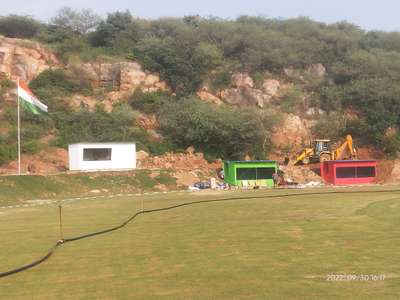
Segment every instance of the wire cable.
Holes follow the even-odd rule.
[[[323,192],[301,193],[292,193],[272,195],[237,197],[223,198],[202,200],[187,202],[161,208],[150,209],[137,212],[122,223],[116,226],[106,229],[73,237],[63,239],[56,242],[49,250],[47,254],[31,263],[22,266],[5,272],[0,272],[0,278],[5,277],[28,270],[37,266],[48,260],[60,246],[64,244],[112,232],[120,229],[126,226],[141,214],[146,214],[176,209],[177,208],[198,204],[218,202],[249,200],[260,199],[283,198],[299,196],[305,196],[339,194],[352,194],[375,193],[396,193],[400,192],[400,189],[394,189],[392,190],[364,191],[360,190],[356,191],[335,191]]]

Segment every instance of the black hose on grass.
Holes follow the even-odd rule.
[[[241,200],[247,200],[271,198],[280,198],[298,196],[318,195],[335,194],[349,194],[372,193],[400,192],[400,190],[380,190],[378,191],[339,191],[323,192],[301,193],[294,193],[277,195],[245,197],[235,197],[218,199],[214,199],[194,201],[179,204],[167,207],[140,211],[136,213],[119,225],[106,229],[86,234],[57,241],[50,249],[46,255],[39,259],[29,264],[4,272],[0,272],[0,278],[6,277],[32,268],[44,262],[50,258],[59,246],[63,245],[63,244],[111,232],[122,228],[126,226],[138,216],[144,214],[165,211],[177,208],[196,204],[217,202]]]

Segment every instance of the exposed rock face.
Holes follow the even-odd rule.
[[[131,92],[140,87],[144,92],[148,92],[160,90],[165,91],[169,91],[167,84],[159,78],[158,74],[153,74],[146,72],[142,69],[141,65],[136,62],[120,62],[116,63],[88,63],[83,65],[83,66],[89,77],[94,87],[110,87],[120,91]]]
[[[159,128],[159,124],[156,116],[153,114],[147,115],[141,114],[137,117],[136,121],[137,125],[146,130],[156,130]]]
[[[204,86],[197,92],[197,96],[202,100],[206,102],[207,102],[219,105],[223,103],[221,99],[209,92],[207,87]]]
[[[280,87],[280,83],[278,80],[272,79],[268,79],[263,82],[263,88],[264,92],[271,96],[273,96],[277,95],[278,92]]]
[[[232,75],[232,86],[237,88],[242,87],[248,87],[253,88],[254,86],[254,82],[252,78],[246,73],[236,73]]]
[[[59,63],[57,59],[51,52],[44,48],[38,43],[26,40],[0,37],[0,76],[15,79],[19,78],[20,79],[28,82],[34,78],[43,71],[48,69],[52,66],[58,66]]]
[[[311,121],[302,119],[298,116],[291,114],[285,114],[284,117],[283,124],[279,128],[275,128],[275,131],[272,136],[272,141],[275,146],[280,147],[284,147],[289,145],[295,148],[303,144],[304,143],[308,143],[311,136],[311,128],[314,123]]]
[[[232,81],[231,86],[233,87],[221,91],[216,95],[209,92],[206,86],[202,87],[197,93],[199,98],[204,101],[216,104],[221,104],[224,102],[228,104],[244,107],[249,106],[255,106],[263,108],[270,104],[272,98],[278,94],[281,85],[278,80],[268,79],[263,82],[263,90],[255,88],[253,79],[246,73],[236,73],[232,75]]]
[[[137,161],[141,161],[146,160],[149,156],[150,155],[146,152],[142,150],[141,150],[137,152],[136,153],[136,157]],[[140,167],[139,165],[138,167]]]
[[[243,106],[257,106],[261,108],[265,107],[271,100],[271,96],[265,94],[260,90],[242,86],[238,88],[233,88],[225,90],[220,93],[221,99],[225,102],[232,105]]]
[[[308,67],[308,72],[313,76],[321,78],[325,76],[326,74],[326,67],[319,63],[317,64],[313,64]]]

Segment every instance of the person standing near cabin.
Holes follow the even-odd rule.
[[[279,176],[277,171],[276,171],[272,174],[272,178],[274,183],[274,187],[277,187],[279,182]]]

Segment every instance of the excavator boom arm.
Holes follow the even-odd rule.
[[[334,151],[334,158],[335,160],[344,158],[343,157],[343,153],[347,150],[346,149],[348,150],[350,154],[350,158],[352,158],[356,157],[356,151],[353,144],[353,140],[351,135],[347,135],[346,137],[346,141],[341,145]]]

